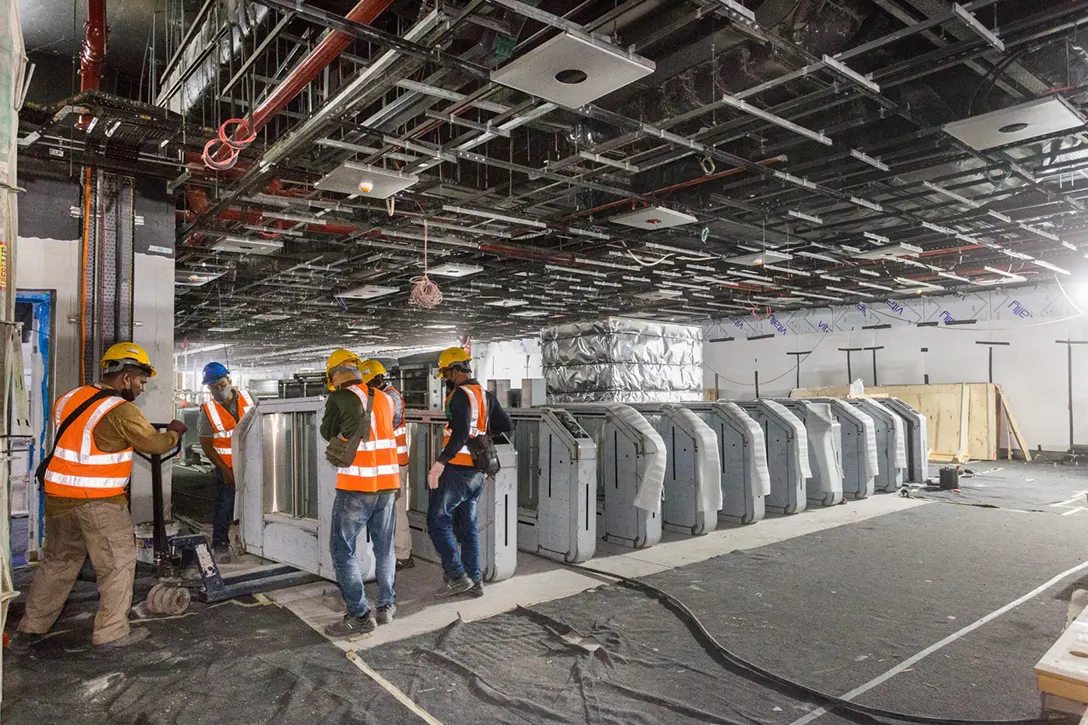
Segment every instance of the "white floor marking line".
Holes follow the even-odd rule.
[[[356,651],[348,651],[346,655],[357,667],[425,722],[429,725],[443,725],[440,721],[419,706],[401,690],[374,670],[360,657]]]
[[[918,662],[990,621],[1013,609],[1055,585],[1071,575],[1088,568],[1088,560],[1079,565],[1059,574],[1033,590],[941,640],[900,663],[900,664],[866,683],[852,690],[840,698],[844,700],[851,700],[883,683],[911,667]],[[828,709],[821,707],[794,721],[789,725],[805,725],[828,713]]]

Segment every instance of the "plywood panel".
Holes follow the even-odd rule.
[[[983,460],[996,460],[998,427],[997,392],[994,385],[987,383],[948,383],[950,384],[877,386],[866,389],[866,394],[873,396],[888,396],[901,399],[926,416],[928,423],[928,440],[931,460],[939,462],[960,462],[968,459]],[[821,388],[798,389],[791,392],[791,397],[846,397],[849,392],[846,386]]]

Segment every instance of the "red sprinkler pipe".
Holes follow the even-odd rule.
[[[94,90],[99,89],[102,69],[106,56],[106,44],[109,31],[106,21],[106,0],[87,0],[88,17],[85,23],[86,32],[80,55],[81,91]],[[92,116],[82,116],[76,127],[85,131],[91,123]]]

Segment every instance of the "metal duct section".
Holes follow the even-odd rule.
[[[268,17],[268,8],[262,5],[236,0],[226,0],[199,19],[196,34],[185,46],[180,58],[175,58],[162,79],[161,90],[154,104],[184,116],[196,107],[216,81],[222,67],[240,54],[243,43]]]
[[[549,403],[606,401],[629,402],[676,402],[702,399],[702,331],[695,327],[621,318],[609,318],[597,321],[559,326],[542,332],[542,356]]]

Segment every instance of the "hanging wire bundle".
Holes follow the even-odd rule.
[[[424,274],[410,279],[411,290],[409,299],[412,304],[424,309],[431,309],[442,303],[442,294],[437,284],[429,279],[427,272],[428,266],[427,254],[428,250],[428,225],[424,220]]]

